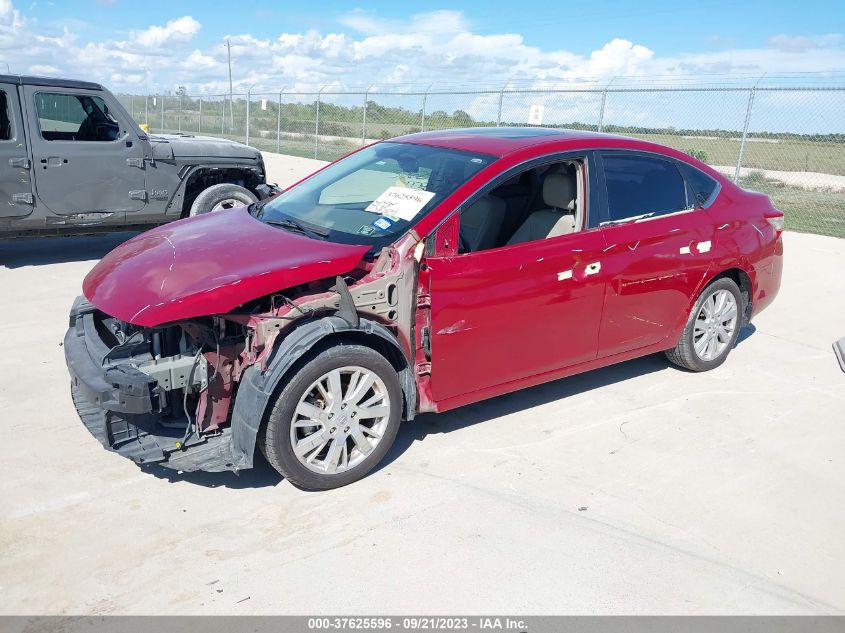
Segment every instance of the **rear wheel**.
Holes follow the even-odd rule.
[[[241,206],[245,206],[257,201],[257,197],[247,189],[238,185],[230,183],[221,183],[207,188],[198,195],[191,206],[190,215],[193,216]]]
[[[358,345],[337,345],[322,352],[299,368],[291,377],[278,395],[266,425],[263,449],[270,464],[296,486],[308,490],[325,490],[349,484],[365,476],[387,453],[397,434],[402,408],[402,394],[395,369],[383,356],[370,348]]]
[[[742,303],[741,293],[735,282],[729,278],[722,277],[707,286],[701,293],[692,310],[682,335],[676,347],[665,352],[671,362],[692,371],[706,371],[719,366],[725,361],[731,349],[735,346],[741,325]]]

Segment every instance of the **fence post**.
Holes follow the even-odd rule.
[[[163,94],[162,93],[161,100],[161,132],[164,133],[165,129],[164,108],[164,103],[165,99]]]
[[[182,96],[181,93],[178,97],[178,110],[177,127],[177,131],[181,134],[181,129],[182,107]]]
[[[607,97],[607,89],[606,87],[602,93],[602,97],[600,109],[600,113],[598,125],[598,132],[602,132],[603,128],[603,122],[604,116]]]
[[[756,85],[749,91],[749,96],[741,141],[734,176],[733,182],[737,184],[740,176],[742,160],[746,143],[748,130],[751,116],[754,98],[756,91]]]
[[[498,128],[501,124],[501,118],[502,114],[503,98],[504,92],[506,88],[510,81],[509,79],[502,87],[499,94],[498,106],[496,126]]]
[[[221,137],[225,136],[225,118],[226,120],[225,111],[226,99],[224,95],[221,99]]]
[[[362,127],[362,147],[366,141],[367,117],[367,108],[368,96],[369,92],[372,87],[372,83],[366,90],[364,94],[363,114]]]
[[[421,131],[424,132],[425,130],[426,112],[427,102],[427,98],[429,91],[431,87],[430,83],[423,95],[422,107],[421,116]]]
[[[317,159],[318,155],[319,131],[319,117],[321,92],[326,87],[324,86],[318,91],[316,101],[315,124],[315,139],[314,154],[314,158]]]
[[[246,109],[245,139],[245,144],[249,146],[250,134],[250,112],[251,92],[252,86],[249,87],[247,92]]]
[[[280,143],[281,121],[282,95],[283,89],[279,91],[278,99],[277,116],[277,153],[280,153]]]
[[[203,104],[203,99],[201,95],[199,98],[199,106],[198,129],[198,134],[202,134],[202,126]]]
[[[608,92],[609,87],[617,77],[614,75],[606,85],[602,93],[602,99],[600,109],[600,113],[598,127],[597,131],[600,133],[603,131],[603,126],[606,104]]]

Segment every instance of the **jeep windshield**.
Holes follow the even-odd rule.
[[[256,206],[253,211],[257,218],[279,228],[334,242],[369,245],[375,249],[389,244],[476,173],[494,161],[495,157],[448,149],[403,143],[382,142],[364,149],[333,164],[263,205]]]

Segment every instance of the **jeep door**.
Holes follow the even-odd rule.
[[[94,90],[40,86],[25,86],[24,91],[32,151],[36,194],[39,200],[54,213],[63,215],[93,212],[112,212],[121,216],[126,212],[137,212],[146,206],[144,148],[127,121],[123,121],[120,109],[111,104],[112,95]]]
[[[33,207],[32,183],[30,178],[31,168],[16,84],[0,84],[0,218],[19,218],[31,214]]]
[[[654,153],[615,150],[600,153],[604,198],[601,205],[602,227],[607,247],[602,259],[602,267],[607,279],[604,311],[599,339],[599,359],[660,343],[676,334],[686,317],[692,297],[710,267],[713,236],[712,225],[705,211],[696,208],[691,191],[687,189],[680,163],[669,157]]]

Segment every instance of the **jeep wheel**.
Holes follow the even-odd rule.
[[[325,490],[349,484],[365,476],[388,452],[397,434],[402,408],[402,394],[395,369],[382,355],[370,348],[352,344],[340,344],[324,350],[300,367],[289,379],[279,393],[267,420],[263,449],[270,464],[295,486],[307,490]]]
[[[206,213],[248,205],[257,201],[257,197],[252,192],[241,186],[229,183],[221,183],[207,188],[199,194],[192,204],[190,211],[190,217]]]

